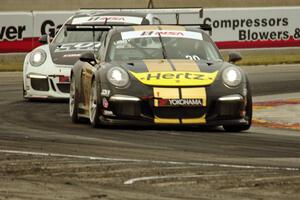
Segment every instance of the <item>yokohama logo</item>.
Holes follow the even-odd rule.
[[[201,106],[202,104],[202,100],[200,99],[159,99],[158,104],[158,106],[162,106],[160,107],[167,106]]]

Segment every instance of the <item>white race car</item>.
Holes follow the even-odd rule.
[[[103,31],[92,30],[87,28],[83,28],[79,32],[78,30],[74,31],[66,29],[68,26],[79,27],[88,27],[88,25],[96,26],[97,24],[102,25],[105,23],[109,25],[144,24],[148,24],[153,23],[154,17],[152,14],[131,12],[114,12],[106,13],[94,11],[92,12],[79,13],[73,16],[66,21],[53,40],[49,43],[49,38],[45,35],[40,38],[40,42],[45,44],[36,48],[31,52],[26,55],[23,67],[23,94],[25,99],[40,99],[49,98],[60,99],[69,98],[69,80],[70,70],[81,54],[87,51],[96,50],[100,47],[100,40]]]

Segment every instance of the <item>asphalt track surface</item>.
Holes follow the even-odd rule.
[[[228,133],[219,128],[212,129],[198,128],[183,129],[168,127],[163,128],[143,127],[121,127],[94,129],[88,124],[72,124],[68,116],[68,104],[63,102],[27,102],[22,99],[21,80],[21,73],[0,73],[0,199],[125,199],[164,199],[229,199],[300,199],[300,132],[287,129],[272,129],[253,126],[249,131],[241,133]],[[254,95],[275,94],[300,91],[300,65],[290,66],[256,67],[246,67],[253,89]]]

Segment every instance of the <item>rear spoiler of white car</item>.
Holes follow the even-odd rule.
[[[197,15],[199,18],[203,18],[203,9],[204,8],[201,7],[197,8],[122,8],[118,9],[114,8],[108,8],[104,9],[100,8],[81,8],[76,14],[90,13],[91,14],[104,12],[102,13],[113,12],[129,12],[144,13],[148,13],[147,18],[150,22],[151,24],[155,24],[154,23],[153,19],[159,19],[160,23],[163,24],[182,24],[180,25],[187,24],[185,21],[189,21],[188,18],[191,19],[193,15]],[[182,20],[179,19],[184,19]]]

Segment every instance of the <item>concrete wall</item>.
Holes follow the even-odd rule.
[[[120,8],[122,7],[143,8],[147,7],[148,0],[1,0],[0,11],[19,11],[42,10],[72,10],[82,8],[109,8],[116,7]],[[276,6],[300,6],[300,0],[153,0],[154,4],[154,7],[195,7],[199,6],[206,7],[237,7]]]

